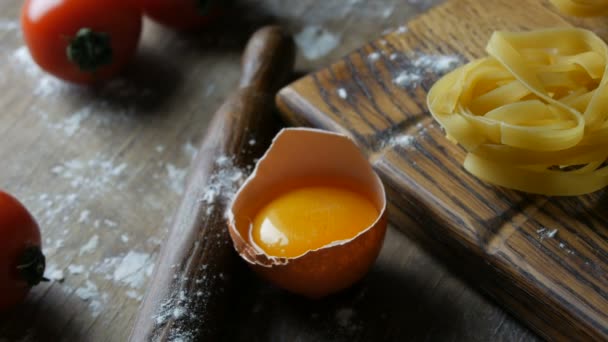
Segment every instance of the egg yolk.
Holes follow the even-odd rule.
[[[259,211],[254,219],[251,233],[253,241],[269,255],[283,257],[296,257],[312,249],[316,249],[335,241],[353,238],[360,232],[374,223],[378,215],[378,211],[371,201],[359,193],[343,188],[328,186],[312,186],[290,190],[275,198]]]

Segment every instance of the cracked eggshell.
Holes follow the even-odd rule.
[[[352,141],[344,135],[320,130],[304,128],[287,128],[278,133],[266,154],[260,159],[253,172],[237,193],[228,211],[228,220],[229,232],[237,252],[260,275],[276,285],[289,291],[313,298],[318,298],[338,291],[348,287],[360,279],[369,271],[381,249],[387,227],[385,190],[381,181],[366,158]],[[276,195],[276,190],[289,183],[295,183],[299,179],[322,178],[344,179],[357,185],[358,190],[374,203],[379,213],[375,222],[351,239],[336,241],[293,258],[270,256],[252,242],[250,233],[253,219],[259,210]]]

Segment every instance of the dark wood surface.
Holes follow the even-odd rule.
[[[485,45],[493,30],[521,30],[569,25],[567,21],[543,1],[520,1],[516,7],[508,0],[481,1],[469,0],[452,0],[411,21],[406,30],[389,34],[364,46],[332,65],[294,83],[280,92],[278,102],[288,121],[300,125],[310,125],[347,133],[365,150],[387,186],[392,206],[391,220],[395,226],[433,251],[544,337],[559,340],[608,340],[608,217],[605,213],[605,190],[581,197],[557,198],[531,195],[492,186],[477,179],[463,169],[464,150],[448,141],[426,109],[426,93],[435,80],[450,69],[425,63],[421,56],[448,57],[458,60],[452,67],[483,55]],[[416,64],[427,66],[425,72],[417,73]]]
[[[197,341],[218,340],[221,336],[235,286],[237,259],[229,237],[225,212],[230,200],[228,193],[236,191],[247,171],[253,167],[254,159],[262,156],[280,126],[274,111],[274,97],[277,91],[291,79],[295,60],[295,49],[293,39],[279,26],[269,26],[256,31],[248,43],[242,58],[242,73],[238,88],[227,99],[212,119],[206,135],[189,172],[190,176],[168,236],[162,246],[160,255],[131,335],[130,341],[171,341],[182,338]],[[227,181],[217,177],[235,177]]]
[[[0,319],[0,341],[127,341],[160,250],[181,197],[187,171],[216,110],[239,82],[242,51],[252,32],[263,24],[277,21],[299,38],[297,68],[301,73],[321,68],[386,31],[394,31],[411,18],[441,2],[437,0],[404,1],[400,0],[244,0],[230,16],[200,33],[177,34],[146,20],[138,56],[119,79],[99,89],[84,89],[63,84],[41,73],[26,57],[17,21],[21,0],[0,1],[0,138],[0,186],[21,198],[40,223],[52,282],[36,287],[23,306]],[[277,290],[254,276],[243,263],[237,261],[237,290],[231,295],[225,340],[253,341],[354,341],[358,340],[501,341],[537,340],[536,336],[487,298],[482,296],[406,236],[391,228],[379,259],[369,276],[348,292],[322,301],[306,301]],[[313,27],[336,39],[331,45],[303,39]],[[116,273],[123,263],[132,274]],[[419,225],[404,217],[409,226]]]

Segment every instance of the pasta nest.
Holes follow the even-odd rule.
[[[608,98],[606,72],[608,49],[605,43],[591,31],[575,28],[556,28],[524,32],[494,32],[486,48],[489,56],[471,62],[450,72],[434,84],[428,95],[428,107],[433,116],[444,128],[448,138],[462,145],[468,151],[463,165],[469,172],[490,183],[531,193],[562,196],[586,194],[608,186],[608,169],[605,164],[608,154]]]

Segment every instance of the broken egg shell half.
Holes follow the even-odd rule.
[[[382,182],[362,153],[352,141],[344,135],[315,129],[303,128],[287,128],[278,133],[265,155],[260,159],[253,172],[237,193],[227,213],[229,232],[237,252],[258,273],[273,284],[292,292],[312,298],[319,298],[346,288],[362,278],[369,270],[377,258],[383,243],[387,225],[385,192]],[[298,256],[289,258],[268,255],[251,241],[250,235],[253,219],[259,210],[273,198],[272,189],[280,188],[283,184],[301,179],[322,179],[326,177],[333,179],[344,179],[349,181],[377,207],[378,215],[374,223],[350,239],[336,241]]]

